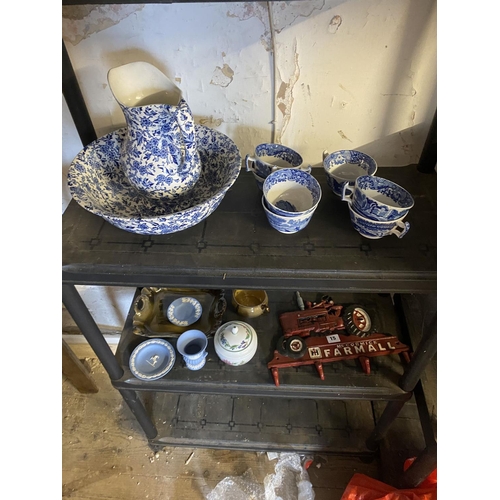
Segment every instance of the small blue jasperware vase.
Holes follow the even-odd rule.
[[[130,183],[141,193],[155,199],[173,200],[191,190],[199,178],[201,171],[201,161],[196,147],[195,126],[191,111],[186,101],[182,98],[180,89],[155,67],[147,62],[134,62],[111,69],[108,73],[108,81],[111,91],[123,112],[127,125],[127,133],[121,149],[121,166]]]

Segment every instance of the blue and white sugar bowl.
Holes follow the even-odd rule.
[[[393,221],[406,216],[414,204],[414,200],[410,193],[405,189],[392,181],[376,176],[363,175],[357,178],[352,187],[348,183],[344,184],[342,192],[342,200],[348,202],[358,214],[369,219],[381,221]]]
[[[329,154],[326,150],[323,154],[323,167],[327,177],[327,184],[335,195],[342,196],[342,189],[345,182],[353,186],[357,177],[365,175],[373,176],[376,172],[378,167],[376,161],[369,155],[360,151],[354,150],[340,150]]]

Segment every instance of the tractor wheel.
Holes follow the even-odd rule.
[[[288,354],[285,347],[285,340],[286,340],[284,336],[281,336],[278,340],[276,344],[276,349],[278,352],[280,354],[284,356],[288,356]]]
[[[344,324],[346,330],[349,335],[354,335],[360,337],[364,337],[374,332],[373,323],[369,314],[364,308],[358,305],[353,305],[345,308],[343,316]]]
[[[287,338],[284,343],[284,347],[286,352],[286,356],[292,359],[298,359],[302,357],[307,351],[307,347],[303,338],[299,336],[292,336]]]

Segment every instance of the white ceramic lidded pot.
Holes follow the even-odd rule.
[[[245,364],[252,359],[257,349],[258,341],[256,331],[249,324],[239,321],[231,321],[220,326],[214,336],[214,344],[215,350],[219,358],[225,363],[232,366],[237,366]]]

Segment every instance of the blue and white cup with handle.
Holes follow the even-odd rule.
[[[270,173],[283,168],[299,168],[310,173],[312,166],[302,166],[303,160],[299,153],[288,147],[280,144],[270,143],[263,143],[256,146],[255,151],[253,156],[248,154],[245,158],[245,162],[246,170],[252,172],[262,178],[266,178]]]
[[[414,204],[414,200],[410,193],[405,189],[397,184],[381,177],[365,175],[357,178],[352,187],[347,183],[344,184],[342,191],[342,201],[347,201],[357,213],[369,219],[381,221],[393,221],[405,217]]]
[[[336,196],[342,196],[342,189],[344,184],[354,185],[356,178],[363,175],[368,175],[372,176],[376,173],[378,166],[375,160],[367,154],[356,150],[341,150],[330,153],[323,151],[323,167],[327,177],[327,184]]]
[[[205,334],[199,330],[191,329],[193,330],[187,330],[178,337],[176,346],[178,351],[182,356],[187,368],[191,370],[199,370],[204,366],[206,361],[208,340]]]
[[[350,204],[349,208],[351,221],[354,228],[360,234],[366,238],[371,239],[379,239],[385,236],[394,235],[400,239],[410,230],[410,223],[403,221],[403,218],[392,221],[380,221],[369,219],[361,215],[354,210]]]

